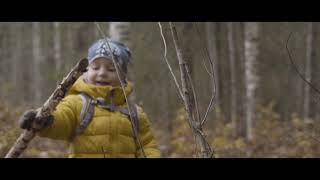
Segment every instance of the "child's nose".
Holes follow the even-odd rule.
[[[98,75],[101,76],[107,76],[107,70],[106,70],[103,68],[102,67],[99,71]]]

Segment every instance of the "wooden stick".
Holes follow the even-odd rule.
[[[24,130],[24,131],[19,137],[9,151],[5,157],[6,158],[15,158],[19,157],[22,152],[26,149],[29,143],[35,136],[38,131],[43,127],[43,123],[46,122],[42,119],[45,119],[51,115],[51,114],[59,103],[64,97],[68,91],[69,89],[80,76],[85,72],[88,65],[88,61],[86,58],[82,59],[73,67],[69,73],[62,81],[54,91],[38,112],[35,118],[35,120],[30,130]]]

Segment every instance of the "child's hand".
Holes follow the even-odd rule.
[[[19,124],[20,128],[30,130],[35,119],[37,112],[37,110],[31,109],[33,110],[28,110],[23,113],[23,114],[19,119]],[[45,121],[42,128],[45,128],[52,124],[54,119],[52,115],[51,115],[46,119],[44,119]]]

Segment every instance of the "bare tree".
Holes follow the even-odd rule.
[[[100,34],[98,29],[94,27],[94,38],[95,40],[101,38],[101,34]]]
[[[21,40],[22,38],[22,32],[21,30],[23,25],[19,22],[17,22],[12,24],[11,35],[11,37],[13,41],[13,45],[10,50],[11,50],[12,55],[11,64],[12,65],[11,72],[12,81],[14,86],[14,93],[16,94],[13,98],[13,102],[15,103],[19,103],[22,98],[23,100],[23,95],[22,95],[18,93],[22,86],[22,78],[23,78],[22,74],[24,74],[23,66],[24,62],[22,60],[22,51],[23,45]]]
[[[314,36],[315,32],[314,23],[310,22],[311,23],[307,23],[307,27],[306,44],[306,56],[305,73],[305,77],[308,82],[311,82],[311,74],[312,72],[311,63],[315,58],[315,44]],[[309,85],[305,83],[304,88],[303,110],[303,116],[304,118],[308,118],[310,114],[310,87]]]
[[[19,40],[19,44],[18,46],[20,53],[19,60],[18,58],[20,68],[19,72],[22,76],[21,80],[23,80],[18,84],[20,85],[19,90],[23,88],[22,98],[18,100],[20,100],[19,104],[24,105],[28,105],[31,100],[32,102],[32,96],[29,95],[33,92],[31,85],[30,87],[30,84],[32,75],[30,70],[32,67],[32,60],[30,63],[30,60],[26,60],[26,59],[30,59],[32,54],[30,51],[31,43],[31,37],[29,36],[25,36],[25,33],[30,33],[32,27],[30,25],[32,24],[29,22],[20,22],[19,25],[17,29],[17,39]]]
[[[256,65],[257,59],[259,52],[258,46],[259,30],[259,24],[256,22],[249,22],[245,23],[245,38],[244,42],[245,48],[245,72],[246,94],[246,136],[248,140],[252,140],[253,138],[253,121],[256,117],[255,118],[256,96],[256,90],[258,83],[258,77],[256,69]]]
[[[54,54],[55,64],[55,68],[57,73],[62,71],[62,67],[61,52],[61,26],[60,28],[61,24],[59,22],[55,22],[53,23],[54,27],[54,38],[53,36],[54,44]],[[59,80],[59,78],[57,78],[57,83]]]
[[[38,22],[33,22],[32,25],[32,37],[33,63],[33,73],[34,83],[33,87],[40,89],[42,88],[41,83],[42,78],[41,71],[41,63],[42,59],[41,48],[41,30],[40,23]],[[40,105],[41,100],[42,96],[41,91],[37,91],[34,96],[34,102],[36,105]]]
[[[125,44],[126,44],[130,49],[132,44],[130,40],[130,22],[110,22],[109,27],[109,34],[110,38],[116,40]],[[129,71],[129,75],[128,75],[131,81],[133,81],[133,85],[134,84],[135,78],[134,73],[133,73]],[[136,96],[134,92],[129,97],[133,102],[136,100]]]
[[[165,48],[164,58],[166,62],[174,80],[175,86],[179,92],[179,96],[183,101],[187,115],[187,120],[190,127],[195,136],[196,142],[200,145],[201,157],[206,158],[211,157],[212,153],[212,150],[203,132],[203,126],[207,116],[208,110],[201,121],[199,114],[198,110],[195,106],[197,102],[196,101],[194,87],[188,64],[188,63],[185,59],[184,54],[181,48],[176,29],[174,24],[170,22],[169,23],[170,28],[173,39],[174,45],[178,60],[179,64],[181,81],[181,85],[180,86],[173,72],[170,64],[167,58],[167,47],[165,37],[164,37],[161,23],[159,22],[159,26],[161,35],[164,43]],[[210,104],[208,108],[210,111],[211,107],[213,98],[211,98]],[[212,70],[212,65],[211,68]]]
[[[5,27],[4,25],[0,25],[0,49],[3,51],[0,51],[0,56],[5,58],[3,58],[5,61],[6,57],[6,53],[4,44],[6,43],[5,40]],[[4,70],[5,65],[4,61],[0,61],[0,72],[3,72]],[[0,75],[0,84],[2,84],[3,85],[5,81],[5,77],[1,74]],[[0,94],[4,94],[2,85],[0,88]],[[2,100],[3,97],[0,96],[0,100]]]
[[[230,89],[231,95],[230,99],[231,103],[230,102],[231,121],[233,125],[234,129],[234,134],[236,137],[237,131],[237,124],[236,120],[237,110],[237,94],[236,89],[237,91],[236,80],[236,69],[235,65],[236,57],[235,45],[234,30],[234,23],[230,22],[227,24],[228,34],[228,44],[229,52],[230,72]]]
[[[109,34],[111,38],[121,42],[125,44],[129,47],[131,47],[130,36],[130,22],[110,22],[109,30]]]
[[[75,24],[77,23],[69,23],[67,24],[66,25],[66,29],[67,27],[66,34],[67,37],[66,38],[67,42],[66,43],[67,53],[68,51],[67,55],[68,61],[69,59],[68,63],[70,63],[67,65],[71,65],[72,63],[73,62],[69,62],[74,60],[75,58],[75,54],[77,49],[75,49],[75,43],[74,45],[75,37],[75,33],[74,28],[75,30]],[[64,70],[66,70],[65,68]]]
[[[238,80],[239,83],[237,84],[239,89],[237,90],[238,94],[237,105],[238,103],[238,119],[237,130],[237,134],[243,137],[247,136],[246,135],[245,111],[245,104],[246,100],[245,91],[246,86],[245,85],[245,65],[244,36],[244,23],[242,22],[237,22],[239,23],[234,23],[237,30],[235,31],[238,36],[236,36],[237,40],[237,47],[236,47],[238,54],[237,68]]]
[[[15,80],[16,72],[14,72],[14,63],[13,53],[12,49],[15,47],[14,42],[14,35],[15,31],[14,23],[6,22],[4,26],[5,26],[3,30],[0,32],[4,33],[3,40],[2,38],[3,48],[2,47],[1,50],[3,59],[1,61],[1,72],[0,70],[1,76],[2,76],[5,83],[1,83],[3,90],[6,93],[2,94],[1,92],[2,97],[6,97],[9,102],[13,102],[15,97],[16,96],[10,95],[15,92],[13,92],[12,88],[15,84],[14,85]]]

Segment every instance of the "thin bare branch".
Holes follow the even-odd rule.
[[[182,91],[184,94],[184,102],[187,113],[187,119],[189,123],[189,125],[191,125],[192,132],[196,135],[197,141],[198,139],[200,143],[201,153],[202,157],[206,158],[210,157],[212,151],[205,137],[202,132],[202,130],[199,125],[194,119],[194,110],[192,107],[191,98],[189,93],[190,89],[190,84],[187,84],[187,79],[188,81],[187,74],[187,63],[184,59],[182,51],[181,51],[177,35],[177,32],[174,25],[170,22],[169,23],[173,40],[179,63],[181,76],[182,84]]]
[[[204,59],[202,63],[202,64],[204,68],[211,78],[213,78],[214,77],[212,73],[210,72],[209,71],[206,65]]]
[[[161,22],[158,22],[159,27],[161,36],[163,41],[164,47],[164,58],[166,62],[170,72],[173,78],[175,85],[176,88],[181,99],[183,100],[183,95],[180,87],[175,75],[167,58],[167,49],[166,40],[163,33]]]
[[[294,68],[294,69],[298,74],[302,80],[308,84],[311,88],[319,94],[320,94],[320,91],[315,87],[314,87],[312,83],[305,79],[305,78],[300,72],[295,64],[293,60],[290,52],[288,48],[288,43],[290,38],[292,34],[292,32],[291,32],[288,37],[287,41],[286,42],[286,48],[289,58],[289,59],[291,63]]]
[[[209,112],[213,106],[214,104],[214,100],[216,97],[216,84],[214,76],[214,62],[210,57],[207,47],[203,44],[204,41],[201,35],[198,25],[196,23],[196,27],[197,33],[200,39],[200,43],[203,47],[202,50],[204,49],[204,53],[203,51],[200,51],[205,55],[208,60],[210,64],[211,73],[207,72],[211,75],[212,81],[212,94],[210,99],[209,104],[206,111],[204,116],[201,121],[200,126],[201,127],[203,126],[207,118]]]
[[[133,122],[133,118],[132,111],[128,102],[127,94],[126,94],[125,90],[124,83],[120,75],[120,71],[118,65],[115,60],[114,54],[112,53],[110,53],[112,58],[113,63],[115,67],[118,78],[119,79],[122,90],[127,104],[130,117],[131,121],[132,128],[135,135],[136,143],[137,141],[138,145],[140,148],[144,157],[146,158],[146,155],[143,147],[138,136],[139,136],[137,131],[136,133],[136,128],[134,123]],[[108,40],[106,36],[102,30],[101,29],[100,25],[96,22],[95,23],[100,32],[103,36],[103,37],[106,41],[108,45],[110,52],[112,52],[112,50]]]
[[[191,73],[188,66],[186,64],[185,66],[187,77],[189,85],[190,84],[192,92],[193,100],[194,100],[193,104],[194,103],[197,116],[196,117],[196,121],[200,122],[200,118],[199,107],[198,109],[199,105],[199,104],[197,99],[197,95],[194,87],[193,79],[192,81]]]
[[[215,96],[214,94],[211,98],[205,114],[200,124],[200,127],[202,127],[207,119],[208,114],[211,108],[214,108],[213,104],[214,106],[214,102]]]
[[[163,33],[162,26],[160,22],[158,22],[159,27],[162,39],[163,39],[164,46],[165,50],[164,57],[174,80],[176,86],[175,86],[179,93],[183,103],[185,103],[184,94],[183,96],[182,91],[179,85],[173,72],[166,55],[167,55],[167,50],[166,41]],[[196,146],[195,145],[196,152],[198,152],[197,149],[198,149],[197,146],[197,139],[195,133],[193,133]],[[194,131],[192,123],[192,121],[188,121],[189,126],[192,130],[193,131]]]
[[[320,91],[312,85],[309,81],[304,78],[304,77],[300,72],[295,64],[293,60],[290,52],[288,46],[289,41],[293,32],[291,32],[288,37],[286,43],[286,48],[289,58],[291,64],[294,68],[294,69],[298,74],[302,80],[306,82],[311,88],[319,94],[320,94]],[[297,130],[301,132],[304,135],[314,140],[319,143],[320,143],[320,140],[307,133],[304,131],[298,130],[296,127],[292,126],[293,127]]]
[[[195,117],[197,117],[196,121],[200,122],[200,115],[198,107],[198,102],[195,89],[193,83],[190,73],[187,67],[186,66],[186,70],[187,74],[186,72],[190,85],[191,85],[192,93],[194,98],[194,102],[196,110],[197,116]]]

